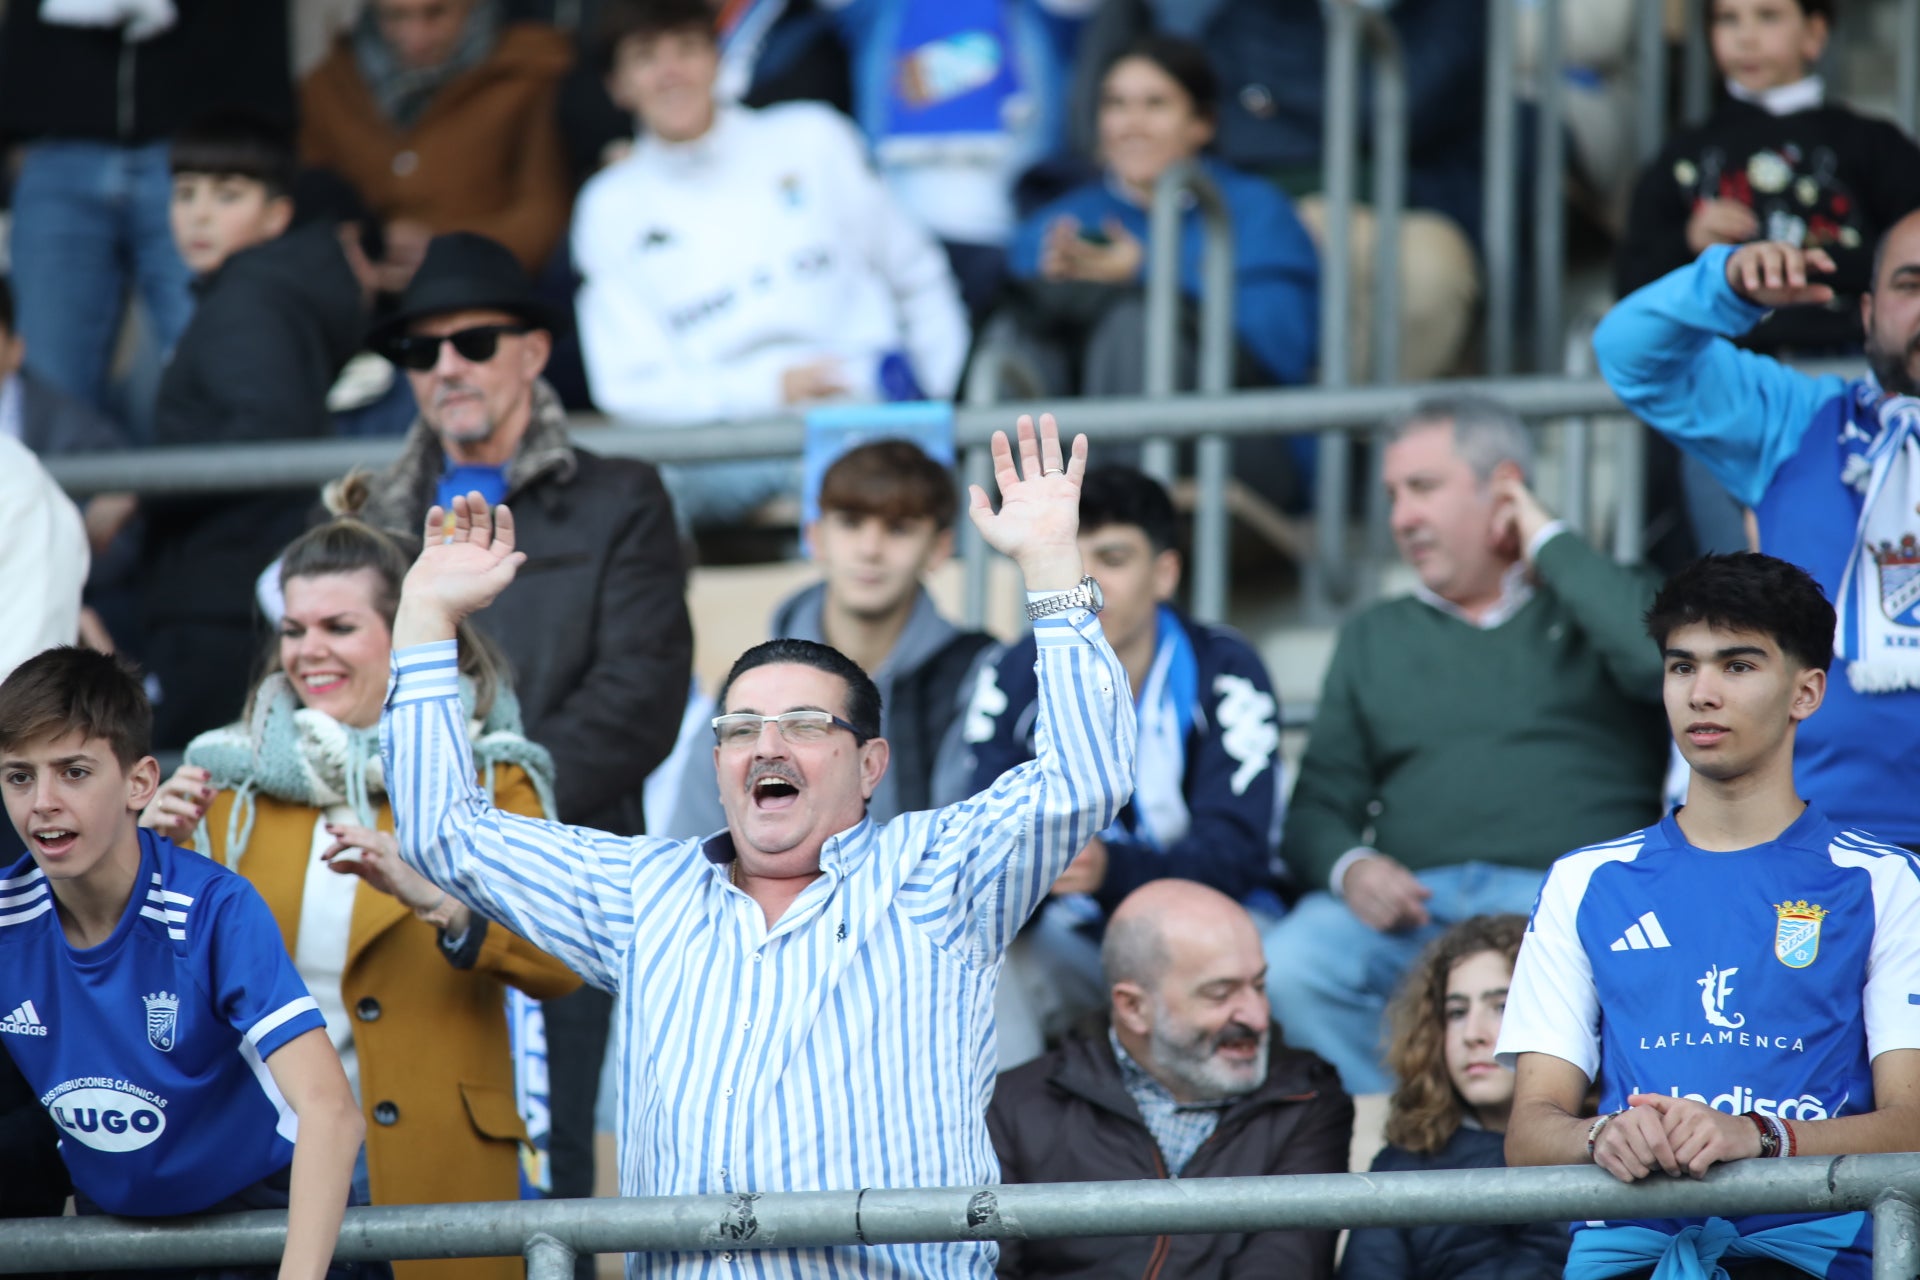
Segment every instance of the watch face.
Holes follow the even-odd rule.
[[[1096,613],[1100,612],[1104,606],[1104,595],[1097,580],[1090,575],[1085,578],[1084,583],[1089,595],[1091,610]]]

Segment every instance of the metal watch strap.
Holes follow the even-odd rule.
[[[1028,601],[1027,608],[1029,621],[1036,621],[1044,617],[1077,608],[1089,608],[1092,604],[1091,577],[1083,577],[1082,581],[1069,590],[1051,595],[1037,601]]]

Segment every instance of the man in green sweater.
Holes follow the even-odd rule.
[[[1383,1092],[1392,1086],[1381,1065],[1382,1013],[1403,972],[1426,942],[1456,921],[1484,912],[1528,912],[1546,868],[1559,854],[1656,820],[1667,753],[1660,655],[1645,644],[1641,621],[1659,583],[1652,575],[1612,563],[1550,516],[1530,491],[1533,449],[1526,426],[1495,401],[1465,396],[1425,402],[1390,430],[1383,468],[1397,546],[1419,577],[1413,595],[1377,604],[1346,623],[1333,656],[1284,828],[1283,855],[1307,894],[1267,935],[1273,1005],[1287,1041],[1331,1061],[1351,1094]]]

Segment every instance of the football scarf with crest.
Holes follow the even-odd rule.
[[[1863,504],[1837,601],[1836,655],[1856,692],[1870,694],[1920,688],[1920,398],[1885,394],[1871,375],[1853,386],[1854,401],[1841,437],[1842,480],[1863,493]]]

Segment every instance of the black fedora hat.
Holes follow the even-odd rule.
[[[430,241],[423,260],[392,311],[379,320],[369,335],[369,345],[378,351],[403,334],[412,322],[437,315],[473,310],[497,310],[513,314],[535,328],[558,332],[566,328],[566,312],[538,298],[520,263],[504,245],[475,232],[456,232],[436,236]]]

